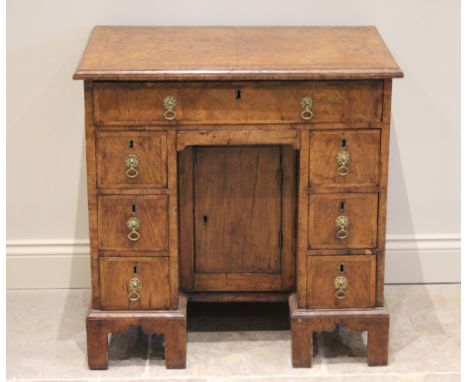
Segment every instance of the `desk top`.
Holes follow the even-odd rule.
[[[306,80],[329,79],[372,79],[402,77],[402,72],[386,47],[376,28],[371,26],[361,27],[158,27],[98,26],[93,29],[88,44],[73,78],[83,80],[155,80]]]

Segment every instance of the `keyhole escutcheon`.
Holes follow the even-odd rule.
[[[340,201],[339,203],[339,207],[338,208],[340,213],[344,212],[345,207],[345,203],[344,201]]]

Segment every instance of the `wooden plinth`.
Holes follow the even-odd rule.
[[[369,366],[386,366],[388,361],[389,319],[388,311],[384,308],[365,309],[355,310],[320,310],[298,309],[297,306],[296,295],[292,294],[289,299],[291,324],[292,346],[292,361],[293,367],[311,367],[313,355],[313,332],[330,332],[334,330],[337,325],[342,325],[351,330],[368,332],[367,354]]]
[[[179,297],[179,306],[177,310],[161,311],[93,311],[88,315],[86,320],[88,363],[90,369],[108,369],[108,334],[118,332],[127,332],[130,326],[139,325],[145,333],[163,334],[165,342],[165,356],[166,368],[171,369],[180,369],[186,367],[186,305],[187,301],[185,296]]]

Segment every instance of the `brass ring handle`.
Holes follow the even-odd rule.
[[[134,177],[138,176],[138,170],[135,168],[131,168],[127,169],[126,173],[127,177],[132,178],[136,178]]]
[[[341,176],[345,176],[349,173],[349,169],[348,167],[343,165],[344,166],[339,166],[337,169],[337,174]]]
[[[176,112],[172,110],[166,110],[164,114],[164,118],[167,120],[174,120],[176,117]]]
[[[313,119],[312,118],[314,114],[311,110],[312,104],[313,102],[311,97],[310,96],[306,96],[301,99],[300,103],[302,108],[301,117],[302,119],[307,120]]]
[[[167,120],[174,120],[176,117],[176,113],[175,108],[177,104],[176,99],[172,96],[168,96],[164,98],[163,102],[163,106],[165,110],[164,114],[164,118]]]
[[[348,280],[345,276],[339,275],[341,276],[337,276],[334,280],[335,293],[335,297],[339,299],[344,299],[346,296],[346,291],[345,291],[348,285]]]
[[[345,297],[345,291],[343,290],[337,290],[335,294],[336,298],[340,299],[344,299]]]
[[[305,120],[309,120],[312,119],[313,115],[312,111],[310,110],[303,110],[301,113],[301,118]]]
[[[128,239],[132,241],[138,241],[140,237],[140,235],[136,230],[132,229],[130,233],[128,235]]]
[[[140,294],[139,292],[131,291],[128,296],[129,300],[132,301],[138,301],[140,298]]]
[[[343,240],[347,238],[348,236],[348,231],[345,229],[339,229],[336,233],[336,237],[341,240]]]
[[[129,292],[128,295],[128,299],[131,301],[137,301],[140,299],[140,295],[139,291],[140,291],[142,287],[142,283],[135,273],[133,278],[129,280],[128,284],[128,288]]]
[[[342,150],[336,154],[336,161],[338,165],[337,172],[338,175],[342,176],[346,176],[349,172],[349,166],[348,166],[351,160],[351,155],[348,151],[344,150]]]
[[[139,160],[137,156],[133,154],[131,154],[126,157],[125,161],[125,165],[127,169],[126,172],[127,177],[132,178],[136,178],[134,177],[138,176],[138,172],[137,168],[139,164]]]
[[[341,215],[336,218],[335,223],[338,230],[336,234],[337,239],[342,240],[346,239],[348,236],[348,231],[347,229],[349,225],[349,219],[347,216]]]
[[[132,217],[127,220],[127,226],[130,231],[128,235],[128,239],[132,241],[138,241],[140,237],[140,233],[136,230],[140,229],[141,225],[140,221],[138,218]]]

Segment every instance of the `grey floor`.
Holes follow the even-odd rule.
[[[89,308],[90,290],[55,290],[7,291],[7,376],[9,381],[206,381],[377,381],[460,381],[460,285],[386,286],[386,304],[391,314],[390,353],[389,366],[369,368],[366,364],[366,335],[341,329],[331,333],[318,335],[315,341],[318,353],[312,369],[292,369],[290,355],[290,334],[288,330],[288,313],[286,304],[190,305],[187,365],[186,370],[166,370],[164,366],[162,338],[158,336],[149,336],[134,328],[127,334],[113,334],[110,340],[110,368],[106,371],[91,371],[87,369],[84,319]]]

